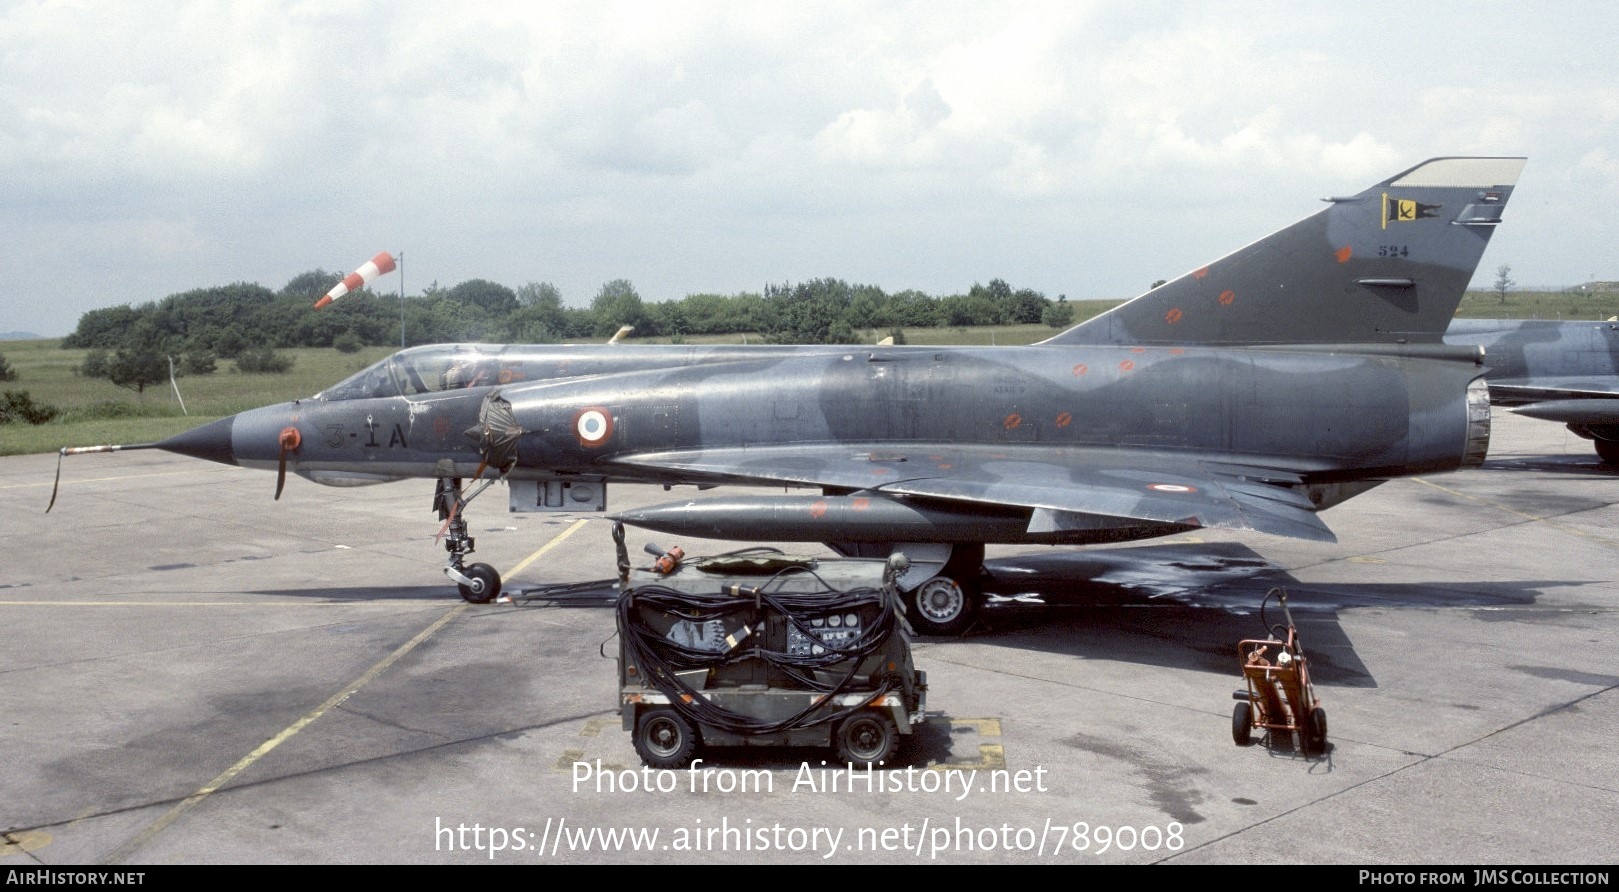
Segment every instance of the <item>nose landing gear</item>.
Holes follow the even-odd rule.
[[[499,595],[502,583],[499,572],[487,563],[464,564],[465,557],[475,551],[475,540],[469,533],[463,512],[466,505],[492,483],[493,479],[482,480],[470,493],[463,495],[461,478],[439,478],[434,497],[434,509],[445,523],[441,533],[449,558],[443,572],[457,584],[461,598],[471,603],[488,603]]]

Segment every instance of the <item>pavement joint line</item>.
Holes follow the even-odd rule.
[[[1552,528],[1610,546],[1619,547],[1619,541],[1596,535],[1556,521],[1512,508],[1495,500],[1469,494],[1432,482],[1421,477],[1411,477],[1413,481],[1453,496],[1489,506],[1529,521],[1543,523]]]
[[[171,808],[157,820],[98,861],[102,864],[120,863],[185,814],[224,786],[256,762],[346,700],[383,673],[400,659],[472,607],[471,602],[464,602],[452,608],[416,635],[311,711],[268,740],[192,794]],[[510,576],[525,568],[583,526],[588,521],[580,519],[536,550],[505,575]]]

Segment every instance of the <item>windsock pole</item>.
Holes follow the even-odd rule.
[[[369,283],[381,275],[388,273],[396,268],[394,258],[385,251],[377,254],[370,260],[348,275],[314,305],[314,309],[320,309],[348,293]]]

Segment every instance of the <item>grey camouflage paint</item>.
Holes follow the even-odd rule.
[[[247,412],[160,444],[174,451],[261,468],[276,467],[281,433],[295,428],[300,443],[287,457],[292,471],[338,485],[415,477],[472,477],[489,456],[479,450],[479,411],[485,400],[505,400],[520,429],[512,478],[693,484],[778,483],[819,489],[836,501],[734,506],[732,521],[676,502],[638,520],[671,529],[698,522],[712,534],[747,539],[771,516],[779,538],[874,542],[900,529],[935,529],[929,541],[1109,541],[1211,526],[1331,540],[1316,512],[1394,476],[1450,470],[1481,461],[1489,432],[1478,350],[1439,343],[1510,193],[1523,159],[1449,159],[1427,161],[1224,258],[1038,345],[999,348],[847,347],[462,346],[406,350],[311,399]],[[457,353],[471,354],[462,389],[434,385],[434,374]],[[860,516],[859,499],[885,499],[871,516]]]

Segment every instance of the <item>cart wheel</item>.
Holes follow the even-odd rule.
[[[641,715],[633,741],[635,749],[647,766],[660,769],[678,768],[689,764],[697,746],[697,734],[690,722],[670,707],[658,707]]]
[[[1251,746],[1253,742],[1252,733],[1253,724],[1252,703],[1245,701],[1239,701],[1234,708],[1232,718],[1232,733],[1234,742],[1241,747]]]
[[[1323,755],[1326,751],[1327,741],[1327,719],[1324,709],[1318,707],[1309,713],[1301,738],[1301,743],[1306,756],[1315,757]]]
[[[892,758],[898,748],[898,734],[893,722],[888,716],[873,712],[864,712],[856,715],[844,721],[836,731],[834,742],[837,755],[840,760],[862,767],[875,766]]]

